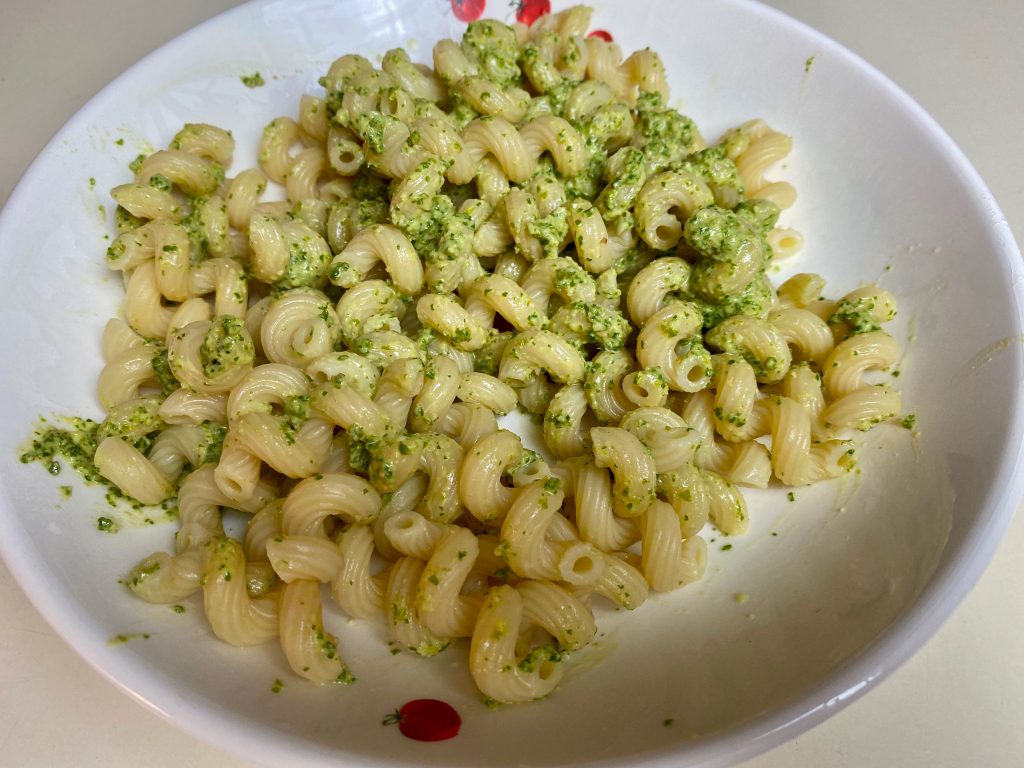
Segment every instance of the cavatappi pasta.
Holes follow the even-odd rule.
[[[127,578],[131,591],[149,602],[176,602],[200,592],[213,633],[232,645],[278,642],[295,674],[316,683],[351,682],[344,644],[323,626],[325,592],[350,617],[384,622],[399,648],[427,657],[466,637],[473,679],[485,697],[504,703],[537,699],[557,687],[567,654],[591,642],[599,602],[634,611],[649,597],[700,580],[707,562],[706,524],[731,537],[747,529],[748,511],[740,486],[805,485],[849,472],[856,462],[851,435],[899,414],[899,394],[877,376],[899,360],[899,346],[881,327],[896,314],[894,297],[877,286],[863,286],[835,301],[824,298],[821,277],[799,273],[775,289],[765,274],[771,262],[801,249],[800,233],[776,223],[795,198],[793,186],[770,178],[792,141],[760,120],[743,123],[709,146],[692,121],[668,106],[667,78],[658,55],[647,49],[623,59],[617,45],[586,35],[590,10],[579,6],[541,19],[531,28],[485,20],[471,23],[461,41],[443,40],[433,48],[433,68],[411,62],[403,50],[387,51],[379,68],[359,55],[341,56],[321,80],[322,93],[300,97],[297,119],[280,116],[264,128],[257,166],[228,175],[234,140],[223,128],[193,123],[138,165],[133,180],[113,190],[120,228],[107,260],[125,279],[123,317],[106,325],[98,398],[109,415],[98,429],[94,466],[124,493],[147,505],[177,497],[180,526],[172,551],[145,558]],[[519,407],[538,421],[545,449],[534,453],[498,419]],[[225,507],[252,514],[243,539],[227,537],[220,516]],[[275,184],[286,199],[264,199]]]

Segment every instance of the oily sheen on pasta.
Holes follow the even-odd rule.
[[[856,461],[851,436],[900,413],[899,393],[878,379],[901,355],[882,325],[896,314],[893,295],[869,285],[830,301],[817,274],[799,274],[775,288],[766,275],[773,261],[800,251],[801,236],[777,221],[797,193],[771,173],[792,142],[759,119],[743,123],[709,145],[692,120],[670,107],[666,74],[657,53],[645,49],[623,59],[618,45],[586,35],[591,10],[577,6],[527,26],[471,22],[462,40],[437,43],[430,68],[393,49],[376,65],[358,55],[341,56],[321,79],[322,91],[301,96],[296,117],[280,116],[265,126],[256,166],[236,170],[230,131],[193,123],[136,165],[134,179],[116,188],[119,234],[108,252],[108,265],[125,276],[124,313],[105,327],[99,398],[107,412],[93,460],[102,476],[144,505],[176,497],[180,526],[171,551],[153,553],[130,572],[129,589],[148,602],[177,602],[199,592],[213,633],[234,646],[276,642],[296,675],[317,683],[352,682],[344,643],[323,625],[325,598],[352,618],[385,623],[396,648],[428,657],[466,640],[472,676],[484,697],[501,703],[533,700],[555,690],[568,655],[592,641],[601,604],[636,611],[652,591],[672,591],[702,578],[708,557],[705,530],[741,535],[749,523],[742,487],[807,485],[851,471]],[[502,425],[501,417],[519,408],[535,417],[538,452]],[[244,538],[227,537],[221,518],[226,508],[250,515]]]

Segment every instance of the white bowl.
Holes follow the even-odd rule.
[[[199,736],[260,764],[505,764],[624,763],[672,765],[724,765],[788,739],[837,710],[908,658],[955,608],[985,567],[1020,498],[1022,331],[1020,257],[1000,210],[958,149],[907,96],[855,56],[795,21],[746,2],[663,1],[634,4],[607,3],[596,12],[593,27],[611,30],[626,51],[649,45],[663,55],[674,97],[710,137],[755,115],[794,136],[795,150],[783,173],[802,195],[784,221],[805,233],[807,248],[782,272],[817,271],[829,280],[829,296],[875,280],[898,296],[901,312],[894,331],[906,348],[899,385],[921,435],[887,424],[868,435],[860,476],[797,491],[794,503],[778,488],[748,495],[753,526],[728,552],[712,544],[709,572],[702,583],[651,600],[636,614],[602,612],[600,641],[575,656],[561,688],[545,702],[490,711],[480,701],[465,670],[465,649],[453,649],[432,660],[390,655],[380,629],[330,617],[358,681],[352,687],[316,689],[292,678],[277,648],[235,650],[213,639],[194,599],[183,616],[133,599],[116,582],[140,556],[171,546],[171,526],[125,528],[114,537],[95,530],[104,503],[96,490],[76,487],[71,500],[58,504],[58,483],[35,466],[5,465],[0,496],[1,550],[9,566],[40,611],[89,662],[150,707]],[[100,414],[94,393],[102,325],[120,303],[119,279],[103,267],[105,190],[127,179],[126,165],[138,152],[165,144],[184,121],[206,121],[232,128],[237,139],[236,166],[252,164],[261,127],[274,116],[293,113],[335,56],[354,50],[368,56],[415,41],[415,58],[426,59],[433,41],[462,32],[445,2],[331,3],[277,1],[248,5],[212,20],[151,55],[100,93],[54,139],[23,179],[0,218],[0,251],[6,259],[0,322],[8,330],[1,446],[10,460],[40,413]],[[457,706],[465,722],[457,739],[425,747],[379,725],[383,716],[410,698],[442,698]],[[250,91],[238,75],[260,70],[268,85]],[[147,632],[151,639],[110,646],[111,636]],[[270,693],[275,677],[286,681],[280,694]]]

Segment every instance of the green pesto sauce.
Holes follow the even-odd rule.
[[[294,444],[297,432],[309,418],[310,406],[310,398],[304,395],[285,397],[282,419],[280,426],[282,433],[289,444]]]
[[[531,650],[519,661],[518,666],[522,672],[529,673],[534,672],[538,665],[547,662],[558,663],[562,657],[561,653],[558,648],[553,645],[545,645]]]
[[[605,350],[615,351],[623,348],[630,332],[630,325],[620,311],[608,309],[601,305],[595,304],[585,304],[585,311],[589,324],[588,338]]]
[[[840,301],[832,315],[828,319],[828,324],[832,326],[838,325],[846,329],[845,337],[880,330],[881,326],[875,318],[876,303],[872,297],[861,297],[854,299],[844,299]],[[885,319],[891,320],[894,314]]]
[[[806,59],[804,65],[804,69],[805,73],[809,73],[812,67],[816,57],[812,55]]]
[[[123,634],[118,634],[108,640],[108,646],[115,646],[124,644],[132,640],[139,639],[148,640],[152,636],[148,633],[121,633]]]
[[[106,533],[116,533],[122,525],[154,525],[177,518],[176,498],[172,497],[156,506],[147,506],[126,497],[119,488],[110,483],[100,474],[93,461],[94,454],[101,439],[113,435],[122,436],[141,450],[147,450],[152,441],[147,434],[134,439],[133,410],[121,421],[109,421],[101,423],[78,417],[59,417],[66,426],[54,424],[41,417],[28,445],[19,455],[20,463],[39,462],[52,476],[58,476],[66,463],[88,484],[105,486],[104,498],[109,507],[117,511],[116,519],[109,516],[101,516],[96,519],[96,530]],[[207,423],[203,425],[207,434],[204,446],[200,447],[203,463],[218,460],[226,426]],[[72,485],[61,485],[60,492],[66,499],[72,495]],[[148,412],[143,408],[135,417],[148,419]],[[162,424],[156,419],[154,429]]]
[[[634,218],[630,210],[647,176],[646,159],[642,151],[634,147],[627,147],[620,150],[623,159],[618,175],[607,184],[598,196],[596,204],[607,222],[625,229],[633,225]]]
[[[289,247],[289,257],[282,277],[274,284],[275,288],[285,290],[297,287],[307,287],[322,288],[327,282],[330,263],[332,258],[330,253],[327,249],[314,247],[311,237],[307,236],[302,242],[290,242]]]
[[[377,202],[381,207],[381,220],[387,217],[387,207],[389,184],[389,180],[377,173],[367,166],[363,166],[352,179],[352,196],[357,200],[363,202]],[[359,208],[362,216],[362,207]]]
[[[696,152],[688,156],[682,163],[678,164],[679,168],[690,172],[702,178],[709,186],[715,194],[716,200],[721,200],[722,190],[732,190],[734,197],[742,198],[745,192],[745,188],[734,162],[726,156],[724,148],[718,147],[710,147]]]
[[[142,164],[145,160],[147,156],[146,154],[140,153],[129,163],[128,167],[131,172],[134,175],[138,173],[140,169]]]
[[[58,459],[62,459],[88,482],[104,482],[92,460],[98,443],[97,438],[100,424],[92,420],[75,417],[67,417],[62,420],[69,424],[67,428],[50,425],[45,419],[41,419],[39,425],[35,430],[29,447],[18,456],[21,463],[39,462],[54,476],[60,474],[62,465]]]
[[[705,329],[712,327],[726,318],[739,313],[762,317],[772,303],[773,292],[764,275],[770,250],[757,229],[772,220],[773,208],[761,206],[744,209],[739,213],[713,205],[696,211],[686,222],[683,229],[683,236],[687,244],[696,252],[697,258],[693,268],[688,298],[696,302],[703,312]],[[721,282],[724,277],[730,277],[741,262],[752,267],[753,276],[749,283],[738,292],[732,292]]]
[[[753,237],[749,227],[741,218],[731,211],[717,206],[710,206],[699,210],[687,219],[684,229],[684,237],[688,245],[695,250],[702,259],[717,262],[731,262],[736,260],[739,252]]]
[[[170,369],[168,362],[167,350],[164,350],[153,358],[152,363],[153,370],[160,387],[164,399],[174,391],[180,388],[180,384]]]
[[[149,180],[149,185],[161,191],[170,191],[172,187],[171,181],[161,174],[154,174]]]
[[[495,335],[479,350],[475,353],[474,362],[475,371],[492,375],[497,375],[505,348],[514,334],[506,331]]]
[[[493,20],[486,19],[470,22],[462,40],[462,48],[471,50],[479,62],[481,75],[503,87],[516,86],[520,84],[521,70],[519,66],[519,47],[514,34],[501,34],[497,28],[504,26]]]
[[[411,215],[394,219],[395,225],[405,233],[421,258],[428,262],[448,261],[453,254],[457,254],[459,246],[464,244],[471,233],[461,232],[463,228],[452,222],[455,215],[454,204],[447,195],[439,194],[425,199],[419,203],[419,210]],[[447,237],[447,242],[441,242]]]
[[[215,320],[206,335],[200,350],[200,359],[204,374],[208,377],[213,378],[229,369],[251,364],[256,356],[252,339],[246,331],[242,322],[233,316],[222,316]]]
[[[108,437],[117,437],[131,444],[145,454],[152,444],[151,434],[163,428],[165,422],[159,417],[157,403],[149,398],[129,410],[121,408],[115,409],[100,426],[96,434],[96,445],[100,444]]]
[[[453,213],[443,224],[436,254],[432,255],[428,254],[428,261],[452,261],[469,251],[471,241],[475,231],[469,214]]]
[[[200,466],[212,463],[217,463],[220,458],[227,430],[227,426],[222,424],[206,421],[201,425],[205,433],[204,439],[200,445]]]
[[[549,409],[545,416],[545,421],[550,424],[556,429],[567,429],[572,425],[573,419],[570,413],[562,412],[556,412]]]
[[[134,216],[121,206],[117,206],[115,210],[114,217],[115,228],[118,235],[132,231],[145,224],[145,220]]]
[[[639,132],[646,140],[643,150],[649,172],[655,172],[665,169],[674,161],[691,154],[697,149],[700,135],[691,119],[670,108],[665,108],[660,95],[653,92],[643,92],[637,102]]]
[[[283,682],[279,679],[275,679],[271,687],[271,692],[276,694],[280,692],[284,686]]]
[[[285,414],[291,418],[303,423],[309,418],[310,404],[310,396],[300,395],[298,396],[290,396],[285,399],[284,406]]]
[[[240,76],[241,81],[247,88],[254,88],[264,86],[265,82],[262,76],[259,72],[252,73],[254,74]]]
[[[207,258],[209,243],[209,229],[203,217],[203,211],[207,198],[199,197],[193,197],[189,199],[190,205],[189,213],[181,220],[180,224],[185,227],[190,243],[190,261],[194,266]]]
[[[373,112],[363,112],[356,115],[351,122],[350,126],[363,141],[376,153],[383,153],[385,149],[384,136],[389,125],[396,120],[392,117],[375,111]]]
[[[366,442],[356,439],[350,433],[349,438],[349,464],[350,468],[359,472],[367,472],[369,468],[371,457],[369,449]]]
[[[729,295],[717,301],[713,301],[694,296],[689,297],[700,309],[704,318],[704,329],[712,328],[729,317],[740,314],[763,317],[772,304],[774,297],[774,293],[767,279],[761,274],[739,293]]]
[[[780,209],[774,202],[762,199],[743,200],[732,209],[740,219],[744,221],[759,235],[763,238],[776,224],[780,214]]]
[[[541,246],[545,256],[553,257],[558,255],[562,244],[568,232],[568,223],[567,210],[564,206],[558,208],[547,216],[533,220],[527,224],[527,231],[537,239]]]

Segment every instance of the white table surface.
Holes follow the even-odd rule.
[[[1024,765],[1024,557],[1024,519],[1018,517],[982,580],[950,620],[915,657],[884,682],[830,720],[802,736],[745,764],[749,768],[864,766],[955,768],[972,764],[989,768]],[[980,171],[1006,213],[1019,243],[1024,241],[1024,3],[1014,0],[773,0],[769,3],[832,36],[888,74],[938,119]],[[47,625],[0,562],[0,766],[67,766],[232,767],[246,764],[200,742],[138,706],[85,664]],[[26,167],[58,128],[110,79],[156,47],[216,13],[237,4],[231,0],[177,0],[161,3],[143,0],[0,0],[0,203],[4,202]]]

